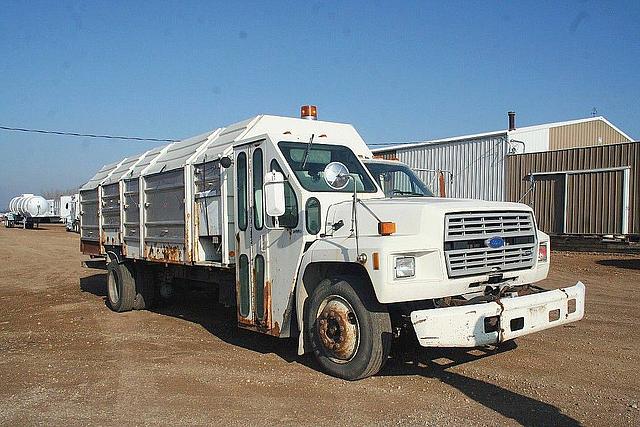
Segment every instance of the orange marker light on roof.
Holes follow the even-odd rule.
[[[385,236],[390,235],[396,233],[396,224],[393,222],[379,222],[378,225],[378,233],[381,235]]]
[[[317,120],[318,115],[317,112],[317,107],[314,105],[305,105],[301,107],[301,118],[306,119],[313,120]]]

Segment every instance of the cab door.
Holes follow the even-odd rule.
[[[236,184],[235,205],[236,231],[236,287],[238,324],[243,327],[267,333],[272,332],[271,299],[271,291],[269,277],[269,230],[265,221],[263,198],[263,183],[265,172],[265,161],[269,154],[265,152],[267,145],[263,140],[238,147],[235,151],[235,180]]]

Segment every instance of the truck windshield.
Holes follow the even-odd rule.
[[[391,163],[375,161],[368,162],[366,160],[364,163],[387,197],[431,197],[435,194],[422,182],[408,166],[402,163],[396,162]]]
[[[312,143],[310,147],[305,143],[280,141],[278,145],[287,162],[293,171],[303,188],[309,191],[322,192],[353,192],[353,184],[349,183],[346,187],[340,190],[335,190],[328,186],[324,178],[324,170],[327,164],[338,161],[344,163],[355,180],[358,192],[375,193],[377,189],[360,162],[351,150],[344,146]]]

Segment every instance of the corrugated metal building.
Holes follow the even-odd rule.
[[[506,132],[497,132],[443,140],[431,141],[427,143],[411,144],[394,149],[374,150],[374,154],[390,158],[397,158],[412,167],[431,188],[437,188],[437,170],[447,171],[445,187],[447,196],[451,197],[474,198],[488,200],[504,200],[504,163],[507,152]]]
[[[447,197],[475,198],[494,201],[519,200],[529,188],[529,181],[522,181],[532,172],[540,172],[535,178],[535,191],[531,190],[523,201],[535,207],[542,229],[553,233],[598,234],[619,234],[636,233],[632,219],[623,223],[622,202],[618,199],[610,201],[610,208],[618,211],[606,215],[595,211],[596,205],[584,207],[592,202],[591,197],[597,197],[600,186],[606,186],[606,194],[623,196],[624,176],[634,173],[636,166],[624,163],[624,158],[629,152],[615,148],[633,140],[602,116],[519,128],[515,128],[515,115],[510,113],[509,128],[505,130],[394,146],[373,150],[374,154],[389,158],[397,158],[415,169],[432,188],[437,187],[437,170],[446,171],[445,189]],[[559,154],[551,154],[564,152],[565,166],[585,165],[586,169],[608,169],[599,172],[569,173],[560,188],[558,182],[552,179],[554,175],[541,173],[562,171]],[[626,181],[629,192],[629,210],[638,211],[639,196],[635,196],[633,178]],[[537,169],[528,170],[528,161],[535,162]],[[592,147],[593,149],[566,150],[574,147]],[[593,156],[595,160],[584,160]],[[596,195],[591,196],[592,187]]]
[[[506,198],[510,201],[521,201],[533,206],[540,229],[552,234],[615,235],[640,234],[640,142],[568,149],[511,156],[507,156]]]

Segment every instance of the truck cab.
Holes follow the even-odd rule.
[[[549,267],[549,237],[537,229],[532,209],[524,204],[438,198],[405,164],[375,158],[355,129],[348,124],[262,115],[105,166],[81,191],[81,248],[86,254],[107,256],[109,305],[117,311],[149,307],[154,291],[172,278],[186,278],[218,287],[227,304],[235,305],[239,327],[279,337],[298,337],[298,353],[312,352],[325,373],[351,380],[375,374],[387,360],[393,339],[405,330],[414,335],[421,346],[471,347],[499,343],[533,332],[581,319],[584,311],[584,285],[580,284],[560,290],[544,291],[534,284],[547,276]]]

